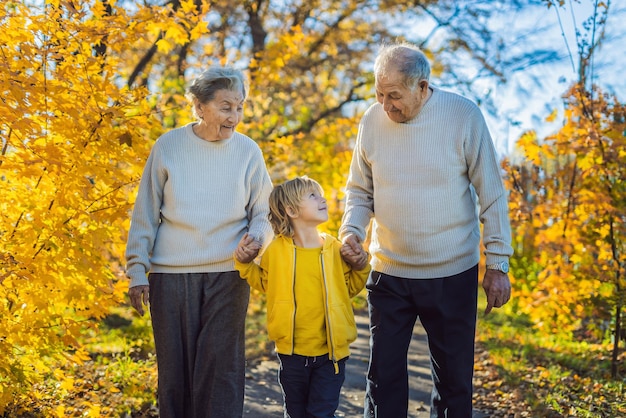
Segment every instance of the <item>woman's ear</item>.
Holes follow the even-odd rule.
[[[195,110],[196,115],[201,119],[204,119],[204,117],[202,109],[202,104],[196,97],[193,102],[193,103]]]

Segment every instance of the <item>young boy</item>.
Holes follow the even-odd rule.
[[[267,294],[267,323],[269,337],[275,344],[280,364],[279,381],[283,392],[285,415],[291,418],[332,418],[338,406],[341,388],[345,377],[345,363],[349,355],[349,344],[356,339],[357,331],[350,299],[362,290],[370,271],[367,253],[361,248],[349,248],[349,264],[341,258],[340,250],[342,245],[336,238],[318,231],[317,226],[328,220],[327,206],[321,186],[315,181],[305,176],[293,179],[275,187],[270,195],[270,220],[276,236],[261,257],[260,264],[240,262],[259,252],[260,244],[251,237],[244,235],[234,254],[236,268],[252,287]]]

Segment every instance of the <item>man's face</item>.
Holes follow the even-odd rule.
[[[413,91],[404,85],[404,77],[400,72],[393,71],[387,71],[385,75],[376,74],[376,84],[375,82],[377,100],[383,106],[384,110],[390,119],[397,123],[403,123],[414,118],[419,112],[425,103],[428,96],[428,81],[423,79]]]

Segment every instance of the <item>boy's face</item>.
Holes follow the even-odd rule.
[[[316,190],[309,190],[304,196],[300,203],[299,212],[295,217],[300,221],[310,222],[315,225],[318,225],[328,220],[328,210],[325,198]]]

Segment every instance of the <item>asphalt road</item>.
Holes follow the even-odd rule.
[[[363,416],[363,410],[365,387],[365,379],[369,354],[369,331],[367,313],[356,315],[358,331],[358,338],[351,346],[351,355],[346,367],[346,377],[342,390],[339,408],[336,412],[336,416],[354,418]],[[282,398],[280,387],[277,381],[277,373],[278,363],[274,361],[266,361],[249,367],[246,372],[246,391],[244,409],[244,418],[262,418],[283,417]],[[410,395],[409,404],[409,418],[430,418],[429,407],[432,383],[429,362],[429,356],[425,331],[419,322],[415,327],[408,357]],[[475,411],[474,418],[486,418],[485,414]]]

